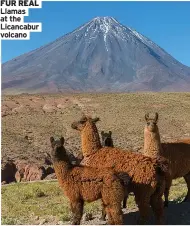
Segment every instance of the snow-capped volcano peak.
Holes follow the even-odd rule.
[[[93,19],[92,22],[93,23],[98,26],[99,26],[99,29],[106,34],[111,28],[111,27],[115,25],[114,23],[116,23],[114,18],[110,17],[97,17]]]
[[[4,64],[2,68],[2,84],[3,90],[15,90],[16,89],[28,92],[39,92],[49,90],[56,91],[68,91],[72,90],[79,91],[123,91],[178,91],[185,90],[189,91],[190,87],[190,69],[180,63],[165,51],[149,39],[135,30],[121,24],[112,17],[104,16],[106,17],[96,17],[73,31],[40,48],[16,58]]]
[[[94,39],[94,40],[103,36],[104,44],[106,51],[109,51],[108,41],[107,43],[108,36],[110,37],[114,37],[125,40],[127,39],[126,35],[126,31],[129,32],[131,32],[128,28],[120,24],[115,18],[107,16],[103,17],[96,17],[73,32],[76,32],[77,34],[76,36],[80,38],[78,33],[79,31],[83,33],[86,38],[86,41],[88,44],[89,40]]]
[[[117,21],[114,17],[104,16],[106,17],[96,17],[86,24],[86,29],[85,36],[89,37],[91,40],[91,38],[95,38],[97,37],[96,35],[100,33],[104,34],[103,35],[106,49],[108,51],[107,37],[109,36],[113,36],[124,41],[131,41],[132,39],[137,40],[135,39],[139,40],[146,45],[150,47],[159,48],[159,47],[150,40],[130,27],[124,26]],[[163,51],[159,49],[158,51],[162,51],[164,53]]]
[[[112,17],[107,16],[105,17],[95,17],[95,18],[91,20],[90,25],[94,24],[95,25],[99,27],[100,29],[101,30],[106,33],[110,30],[113,29],[115,29],[115,27],[122,27],[120,23],[114,18]]]
[[[104,23],[109,24],[107,23],[111,24],[115,23],[119,24],[119,23],[115,18],[107,16],[103,17],[96,17],[91,20],[97,23]]]
[[[94,32],[96,31],[99,32],[103,33],[104,42],[105,42],[106,51],[108,51],[107,40],[107,36],[109,32],[111,32],[116,31],[119,25],[120,25],[113,17],[109,17],[108,16],[104,17],[96,17],[93,19],[92,20],[90,24],[90,27],[95,27]]]

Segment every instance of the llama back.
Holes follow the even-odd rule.
[[[111,167],[117,172],[127,172],[132,179],[132,182],[138,183],[143,185],[147,183],[147,185],[152,183],[152,181],[155,181],[155,184],[152,184],[153,187],[156,186],[156,180],[157,174],[160,172],[157,172],[157,168],[159,168],[161,173],[167,171],[168,167],[166,162],[160,159],[158,163],[157,158],[153,159],[150,158],[143,155],[139,153],[135,153],[131,151],[125,151],[118,148],[112,148],[104,147],[92,155],[88,157],[84,158],[84,159],[81,163],[81,164],[89,166],[102,168],[107,167]],[[142,173],[143,171],[143,175],[142,177]]]
[[[183,138],[185,139],[180,139],[174,142],[175,143],[183,143],[190,144],[190,138]]]

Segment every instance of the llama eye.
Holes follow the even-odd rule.
[[[147,124],[148,125],[150,125],[149,121]]]

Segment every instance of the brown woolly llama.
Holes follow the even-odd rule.
[[[156,156],[162,156],[166,158],[169,162],[170,174],[167,179],[165,193],[164,191],[165,201],[165,206],[168,206],[168,202],[169,190],[171,186],[172,180],[183,176],[187,184],[188,190],[187,197],[183,200],[186,201],[190,201],[190,142],[187,140],[182,140],[171,143],[161,143],[160,138],[159,130],[157,125],[158,119],[158,113],[156,113],[154,118],[150,118],[148,114],[145,115],[146,125],[145,124],[144,135],[144,154],[151,157]]]
[[[81,163],[81,164],[93,167],[103,168],[106,167],[114,167],[115,172],[123,172],[128,173],[131,178],[131,182],[129,186],[129,191],[134,192],[136,202],[139,208],[140,213],[139,224],[145,223],[148,219],[150,212],[150,204],[152,208],[155,215],[157,224],[161,224],[163,221],[163,205],[162,196],[165,189],[165,177],[168,170],[168,162],[163,158],[151,158],[139,153],[135,153],[131,151],[125,151],[121,149],[117,148],[109,147],[103,147],[101,146],[99,134],[95,123],[100,119],[98,118],[93,119],[85,116],[81,118],[81,120],[72,124],[72,128],[78,130],[81,134],[82,150],[84,158]]]
[[[108,224],[123,224],[123,217],[121,207],[121,201],[123,200],[126,190],[124,187],[128,183],[130,179],[128,175],[123,173],[116,175],[112,169],[106,168],[103,170],[89,167],[81,166],[73,166],[70,162],[65,150],[64,146],[64,140],[63,136],[60,140],[56,141],[51,136],[50,140],[52,148],[51,154],[54,167],[57,178],[60,185],[63,190],[65,195],[69,198],[72,214],[72,224],[80,224],[83,212],[84,201],[91,202],[102,198],[103,205],[108,216]],[[122,181],[124,183],[122,186]]]
[[[107,133],[103,131],[101,131],[102,146],[105,147],[105,146],[109,147],[113,147],[113,145],[112,132],[110,131]]]

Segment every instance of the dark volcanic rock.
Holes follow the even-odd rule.
[[[14,182],[16,181],[15,176],[16,170],[17,172],[16,165],[12,162],[14,161],[9,161],[11,160],[7,161],[1,169],[1,182],[3,182],[3,184],[8,183]]]
[[[20,56],[4,64],[2,68],[2,88],[4,93],[13,92],[17,93],[26,92],[40,92],[77,91],[158,91],[190,91],[190,68],[184,65],[179,62],[157,45],[147,38],[131,28],[121,25],[118,21],[111,17],[97,17],[70,33],[65,35],[50,43],[35,50]]]

